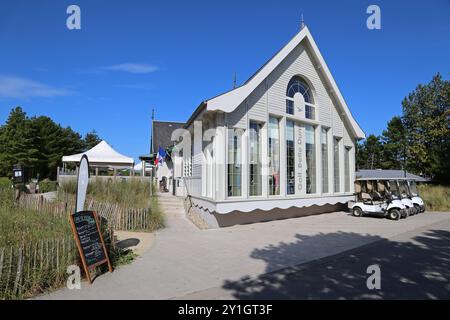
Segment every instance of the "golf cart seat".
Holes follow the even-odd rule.
[[[374,191],[370,193],[371,199],[372,197],[373,204],[379,204],[383,203],[383,199],[380,193],[376,191]]]
[[[371,195],[370,197],[369,193],[361,192],[360,195],[360,199],[364,202],[371,202],[372,200]]]

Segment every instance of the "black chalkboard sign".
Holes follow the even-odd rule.
[[[101,233],[96,212],[92,211],[83,211],[74,213],[70,216],[70,220],[80,254],[86,274],[90,283],[91,280],[89,271],[97,266],[108,262],[109,271],[112,272],[112,268]]]

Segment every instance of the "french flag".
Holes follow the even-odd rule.
[[[161,165],[164,163],[164,160],[166,156],[166,154],[165,150],[161,147],[159,147],[157,155],[155,162],[155,164],[156,166]]]

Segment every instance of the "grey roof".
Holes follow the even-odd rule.
[[[380,180],[397,179],[401,179],[414,180],[420,182],[425,182],[429,180],[423,177],[406,172],[406,177],[405,175],[405,171],[401,170],[383,170],[379,169],[375,170],[368,170],[364,169],[356,172],[356,179],[367,180]]]
[[[171,136],[173,131],[180,128],[184,128],[185,123],[179,122],[172,122],[160,121],[152,120],[152,149],[151,151],[155,153],[158,152],[159,147],[165,148],[173,146],[175,144],[171,140]]]

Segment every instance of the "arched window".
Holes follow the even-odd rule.
[[[296,76],[291,79],[288,86],[287,92],[286,96],[293,99],[295,94],[298,93],[302,94],[306,103],[313,103],[311,91],[309,87],[300,77]]]
[[[310,86],[301,78],[299,76],[295,76],[289,82],[286,94],[286,113],[294,115],[294,109],[297,108],[297,112],[303,112],[304,108],[304,114],[305,118],[315,120],[315,112],[313,96]]]

